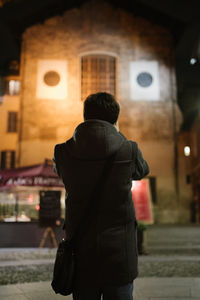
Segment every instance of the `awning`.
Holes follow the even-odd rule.
[[[54,187],[63,187],[63,185],[62,181],[58,176],[58,175],[54,173],[53,168],[53,166],[46,163],[42,163],[44,164],[40,164],[29,166],[17,168],[14,169],[0,170],[0,188],[9,188],[19,186],[33,186]]]

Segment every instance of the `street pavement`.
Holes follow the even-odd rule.
[[[134,283],[134,300],[196,300],[200,300],[200,278],[137,278]],[[64,298],[60,295],[56,295],[52,289],[51,290],[50,282],[39,282],[35,283],[29,283],[0,286],[0,299],[3,300],[52,300],[61,299],[72,300],[72,296],[67,296]]]
[[[145,249],[148,255],[139,255],[139,263],[140,277],[135,280],[134,285],[134,300],[200,300],[200,225],[173,225],[165,226],[159,225],[149,227],[146,238],[145,244]],[[71,295],[64,298],[60,295],[56,295],[51,288],[50,281],[39,282],[23,283],[4,285],[0,285],[0,300],[44,300],[63,299],[72,300]],[[53,264],[55,255],[55,249],[50,250],[46,249],[42,249],[40,255],[40,260],[38,254],[38,249],[6,249],[0,248],[0,267],[4,268],[12,266],[37,265],[39,269],[43,265]],[[179,270],[177,273],[177,267]]]

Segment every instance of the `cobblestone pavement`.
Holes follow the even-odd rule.
[[[134,300],[196,300],[200,300],[200,278],[139,278],[135,280],[134,286]],[[50,300],[63,299],[63,296],[55,294],[51,288],[49,280],[48,282],[27,283],[21,284],[12,285],[0,286],[0,299],[3,300]],[[64,298],[67,300],[72,300],[72,296],[68,296]]]
[[[177,255],[182,256],[180,255],[195,256],[200,255],[200,224],[196,225],[153,225],[148,227],[146,239],[146,246],[148,254],[157,255],[165,255],[172,256]]]
[[[134,300],[153,300],[180,299],[185,300],[196,299],[200,299],[200,225],[153,225],[148,228],[145,239],[145,248],[147,255],[139,255],[139,277],[135,282]],[[56,299],[62,296],[54,295],[50,287],[50,281],[52,276],[53,264],[55,257],[56,249],[43,249],[39,250],[34,248],[19,249],[21,248],[11,249],[0,248],[0,299],[16,300],[33,299]],[[16,297],[12,296],[14,292],[16,292]],[[31,293],[27,292],[31,289]],[[72,298],[66,297],[70,300]],[[12,283],[12,285],[7,284]]]

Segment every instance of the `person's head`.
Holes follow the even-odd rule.
[[[84,103],[84,120],[95,119],[103,120],[112,123],[110,124],[115,124],[117,121],[119,115],[120,109],[119,103],[115,100],[114,96],[108,93],[104,92],[100,92],[98,93],[89,95],[86,99]]]

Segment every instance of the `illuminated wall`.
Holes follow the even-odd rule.
[[[20,164],[25,165],[42,162],[46,158],[52,158],[54,145],[71,137],[75,128],[82,120],[81,82],[82,70],[81,66],[82,58],[86,55],[112,56],[116,63],[115,79],[116,83],[115,94],[121,106],[121,113],[119,123],[121,131],[129,138],[137,141],[151,167],[151,176],[156,178],[157,201],[154,205],[155,216],[157,222],[174,222],[181,221],[180,208],[186,219],[188,218],[188,207],[179,207],[175,189],[175,182],[174,163],[175,159],[174,148],[174,133],[178,131],[181,118],[176,102],[176,84],[173,60],[173,49],[172,38],[167,29],[151,23],[143,18],[135,17],[121,9],[117,9],[103,2],[97,4],[93,3],[84,4],[80,9],[77,8],[67,11],[62,15],[47,20],[42,24],[35,25],[27,29],[23,36],[23,41],[21,61],[21,72],[23,89],[21,98],[22,104],[21,141]]]
[[[12,78],[8,80],[9,85],[7,93],[1,97],[0,110],[0,168],[5,168],[16,167],[18,164],[17,160],[18,154],[18,150],[19,142],[18,144],[19,122],[19,113],[20,101],[18,93],[19,93],[19,80],[12,80]],[[17,95],[14,93],[17,92]]]

